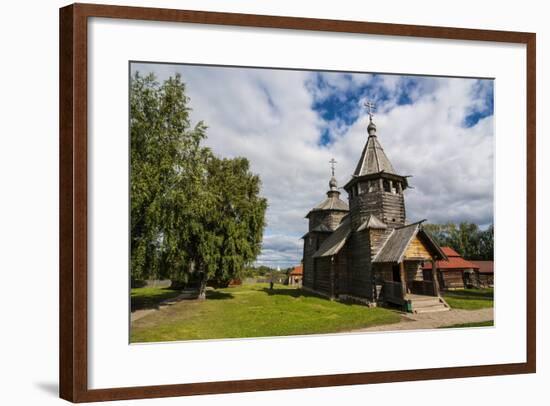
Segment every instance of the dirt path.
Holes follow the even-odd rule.
[[[138,320],[148,315],[156,312],[160,310],[161,308],[173,305],[183,300],[195,299],[198,293],[194,291],[183,291],[179,296],[162,301],[157,308],[136,310],[131,313],[131,322]]]
[[[493,308],[485,308],[477,310],[463,310],[457,309],[441,312],[414,314],[403,314],[400,322],[392,324],[376,326],[357,330],[353,332],[390,331],[397,330],[430,329],[459,324],[488,321],[493,320],[494,316],[493,312]]]

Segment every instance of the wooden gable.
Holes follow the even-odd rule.
[[[417,235],[415,235],[410,242],[405,251],[404,256],[404,260],[420,260],[418,259],[426,260],[430,260],[432,257],[424,243],[419,239]]]

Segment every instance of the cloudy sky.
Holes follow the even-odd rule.
[[[403,175],[412,175],[408,182],[414,187],[405,192],[407,219],[410,223],[424,218],[433,223],[469,221],[484,227],[493,222],[493,100],[494,82],[489,80],[358,73],[306,71],[182,65],[132,63],[132,70],[145,74],[153,71],[161,81],[179,72],[186,84],[194,123],[202,119],[208,126],[206,144],[223,157],[245,156],[250,160],[252,171],[261,175],[262,193],[268,200],[267,227],[264,234],[263,251],[257,263],[283,268],[300,262],[302,255],[302,236],[307,230],[306,213],[325,198],[330,176],[330,158],[336,158],[336,177],[341,187],[349,180],[367,138],[368,117],[363,106],[366,99],[376,102],[377,109],[374,117],[379,140],[397,172]],[[347,201],[347,194],[342,189],[342,198]]]

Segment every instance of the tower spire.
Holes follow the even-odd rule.
[[[335,165],[337,162],[334,158],[330,158],[332,159],[329,162],[331,165],[332,176],[336,175],[335,174]]]
[[[372,122],[373,114],[373,113],[376,109],[376,107],[375,103],[369,100],[367,100],[364,104],[364,105],[367,109],[367,110],[369,117],[370,122]]]
[[[367,110],[369,117],[369,124],[367,128],[367,129],[369,136],[376,136],[376,126],[373,122],[373,113],[376,109],[376,107],[375,103],[369,100],[367,100],[364,104]]]
[[[339,195],[337,181],[335,177],[335,165],[337,162],[333,157],[329,162],[331,165],[331,170],[332,176],[329,182],[329,193],[332,192],[338,192]]]

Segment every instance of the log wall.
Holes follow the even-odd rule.
[[[341,222],[343,217],[348,213],[343,211],[342,211],[323,210],[315,211],[309,214],[309,231],[322,224],[332,230],[336,229]]]
[[[370,214],[374,215],[387,224],[394,227],[404,225],[406,216],[403,194],[394,193],[379,191],[359,194],[350,199],[350,211],[353,229],[357,228],[367,219]]]
[[[405,224],[406,212],[405,213],[404,196],[401,194],[382,192],[382,206],[383,214],[381,218],[384,222],[390,226],[401,226]]]
[[[313,259],[315,263],[313,289],[316,291],[321,292],[327,295],[331,296],[331,257],[322,257],[318,258]]]
[[[372,265],[369,238],[369,234],[367,230],[362,230],[364,231],[352,233],[348,241],[350,254],[350,261],[348,269],[348,293],[354,296],[362,297],[372,299]]]
[[[303,261],[304,271],[303,282],[303,286],[314,289],[314,280],[313,282],[315,263],[312,257],[322,243],[330,234],[326,232],[311,232],[312,229],[322,224],[332,230],[338,227],[342,220],[342,218],[348,213],[343,211],[321,210],[317,211],[314,211],[309,214],[309,234],[304,238]]]
[[[335,257],[334,268],[335,283],[334,284],[334,292],[335,296],[348,293],[349,289],[348,287],[349,273],[349,251],[348,244],[345,245]]]

